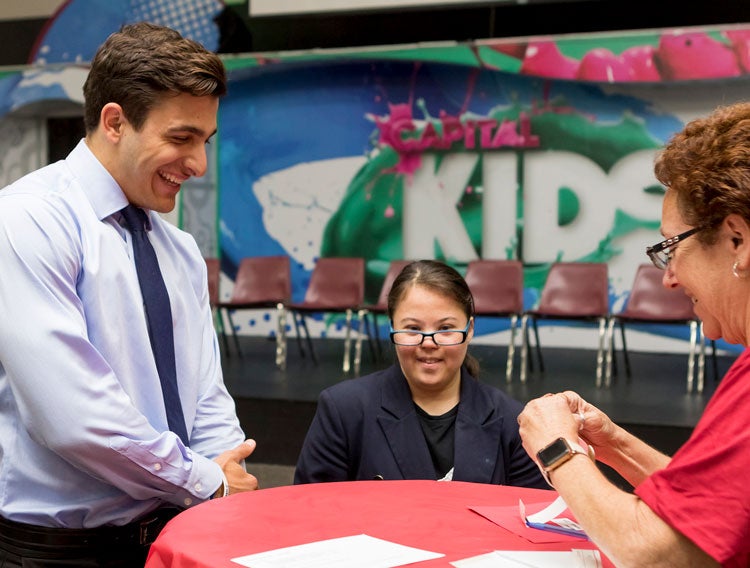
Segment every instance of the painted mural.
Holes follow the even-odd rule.
[[[360,256],[366,259],[368,299],[374,300],[389,262],[394,259],[439,258],[462,270],[475,258],[512,258],[524,261],[527,307],[534,305],[552,261],[606,261],[610,270],[612,310],[622,308],[638,264],[646,262],[645,247],[657,241],[662,190],[652,175],[652,161],[660,146],[687,121],[722,104],[745,98],[750,90],[750,26],[481,41],[468,43],[232,56],[223,56],[230,73],[230,90],[221,105],[214,168],[197,204],[183,203],[184,218],[212,232],[211,247],[222,255],[224,296],[242,256],[288,254],[293,260],[294,299],[302,299],[315,260],[322,256]],[[0,73],[0,120],[9,120],[38,106],[66,100],[79,105],[88,60],[105,37],[125,23],[145,19],[172,26],[214,50],[222,34],[216,18],[224,4],[217,0],[137,0],[115,3],[104,0],[68,0],[36,41],[26,69]],[[632,348],[669,349],[674,337],[680,350],[685,331],[664,328],[660,342],[647,337]],[[253,314],[238,322],[242,333],[273,334],[271,319]],[[479,340],[504,341],[505,322],[478,322]],[[544,344],[581,345],[575,331],[569,330],[544,340]],[[318,335],[339,333],[339,322],[321,319],[312,331]],[[3,152],[2,171],[15,173],[12,154]],[[216,200],[205,199],[216,186]]]
[[[552,261],[601,261],[610,267],[612,310],[623,307],[638,264],[646,262],[645,247],[658,241],[662,190],[652,174],[653,159],[660,146],[689,119],[747,92],[747,77],[690,83],[689,93],[682,81],[614,83],[544,78],[495,69],[484,64],[437,60],[425,47],[415,58],[371,56],[268,63],[233,68],[232,92],[220,110],[221,147],[218,170],[221,181],[220,240],[223,257],[236,263],[249,249],[259,254],[289,254],[294,261],[295,297],[301,298],[317,256],[358,256],[366,259],[368,300],[375,300],[389,262],[394,259],[440,258],[462,270],[475,258],[514,258],[524,261],[527,307],[535,305]],[[477,332],[491,338],[507,329],[507,321],[479,321]],[[580,336],[567,330],[544,342],[580,346]],[[660,329],[665,337],[685,338],[685,329]],[[337,327],[322,319],[317,333],[336,333]],[[264,325],[255,319],[244,322],[251,328]]]

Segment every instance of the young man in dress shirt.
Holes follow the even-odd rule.
[[[256,447],[241,431],[233,400],[224,386],[208,297],[205,262],[193,238],[161,219],[158,214],[172,211],[182,182],[206,172],[206,146],[216,130],[219,99],[226,90],[225,70],[219,57],[168,28],[143,23],[127,26],[110,36],[97,52],[84,87],[86,136],[66,159],[32,173],[0,191],[0,315],[0,566],[143,566],[150,543],[167,520],[183,509],[224,494],[257,489],[257,479],[245,471],[244,461]],[[165,403],[150,341],[133,255],[133,243],[120,211],[130,204],[146,212],[148,237],[156,253],[171,305],[177,384],[188,440],[183,441],[167,425]]]

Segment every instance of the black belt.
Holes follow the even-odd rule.
[[[169,521],[183,510],[171,507],[163,507],[152,512],[140,519],[122,526],[105,526],[87,529],[54,528],[20,523],[0,517],[0,540],[11,543],[16,542],[20,544],[37,545],[44,548],[61,546],[69,548],[92,548],[144,546],[152,544],[160,532]]]

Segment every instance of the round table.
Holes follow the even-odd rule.
[[[413,564],[421,568],[450,566],[450,562],[498,550],[569,550],[573,548],[596,548],[591,542],[583,541],[534,544],[471,510],[473,506],[518,506],[519,497],[527,504],[551,502],[558,495],[553,491],[453,481],[449,482],[409,480],[405,481],[359,481],[286,486],[238,494],[204,503],[185,511],[170,521],[151,548],[146,568],[239,568],[231,559],[259,552],[339,537],[363,534],[408,546],[445,554],[442,558]],[[604,566],[612,566],[604,557]]]

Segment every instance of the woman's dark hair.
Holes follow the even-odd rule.
[[[388,296],[388,314],[391,319],[409,289],[417,285],[425,287],[439,294],[452,299],[461,306],[468,319],[474,316],[474,303],[472,294],[466,282],[459,272],[452,267],[442,262],[434,260],[418,260],[407,265],[399,274],[394,281]],[[463,364],[473,377],[478,377],[480,370],[479,362],[467,352]]]

